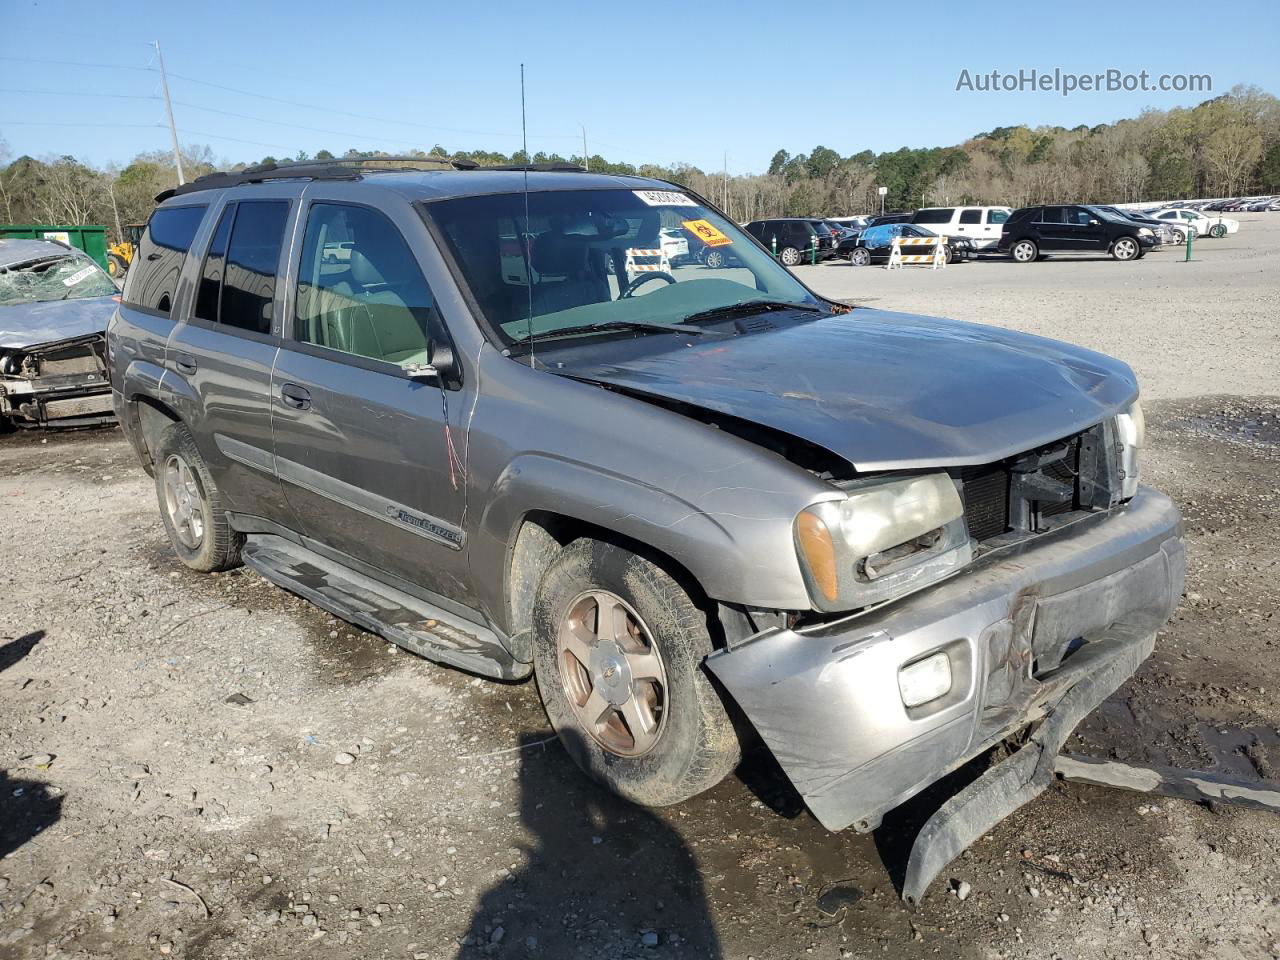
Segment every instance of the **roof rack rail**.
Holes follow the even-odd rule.
[[[260,164],[232,172],[215,172],[200,177],[190,182],[161,192],[155,197],[157,204],[173,197],[210,189],[219,189],[249,183],[256,183],[280,179],[356,179],[366,172],[407,172],[418,168],[410,166],[378,166],[389,163],[437,164],[460,170],[479,169],[479,164],[467,159],[436,156],[381,156],[366,157],[335,158],[322,161],[302,161]]]
[[[483,168],[487,170],[504,171],[553,172],[587,172],[583,166],[569,162],[556,161],[522,164],[508,164],[490,166]]]

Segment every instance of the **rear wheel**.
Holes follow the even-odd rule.
[[[790,246],[786,246],[779,252],[779,258],[784,265],[790,266],[794,266],[799,264],[801,257],[798,249]]]
[[[1023,263],[1033,262],[1039,257],[1039,251],[1037,246],[1032,240],[1024,239],[1016,242],[1011,249],[1011,255],[1016,262]]]
[[[1173,230],[1174,242],[1179,245],[1185,244],[1186,240],[1186,236],[1185,232],[1177,229]]]
[[[548,716],[571,757],[592,777],[632,802],[654,806],[675,804],[715,785],[735,767],[741,753],[733,725],[701,662],[713,650],[704,615],[675,580],[653,562],[605,542],[581,539],[566,547],[548,569],[540,586],[534,612],[536,681]]]
[[[121,255],[113,253],[109,253],[107,258],[108,260],[107,269],[109,276],[113,279],[119,279],[123,277],[128,268],[128,264]]]
[[[851,255],[851,263],[856,266],[865,266],[871,264],[871,256],[869,250],[864,247],[856,247]]]
[[[709,268],[716,269],[722,268],[725,264],[725,256],[721,251],[714,249],[708,249],[705,254],[703,261],[704,265]]]
[[[1211,226],[1209,231],[1209,235],[1214,238],[1222,238],[1226,236],[1228,232],[1227,227],[1223,224],[1219,223]]]
[[[217,487],[185,424],[177,421],[165,429],[154,452],[155,480],[161,515],[176,555],[189,568],[203,572],[223,570],[239,566],[243,536],[230,528]]]
[[[1123,261],[1135,260],[1140,255],[1140,247],[1137,241],[1130,237],[1121,237],[1114,242],[1112,248],[1112,255],[1116,260]]]

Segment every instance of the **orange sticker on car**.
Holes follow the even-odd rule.
[[[707,245],[713,247],[732,244],[733,240],[704,219],[682,221],[682,226]]]

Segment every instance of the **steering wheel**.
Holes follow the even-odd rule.
[[[670,274],[664,271],[644,272],[629,282],[620,293],[618,299],[630,298],[639,287],[649,280],[658,279],[664,280],[669,284],[676,284],[676,279]]]

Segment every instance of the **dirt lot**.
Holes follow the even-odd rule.
[[[711,793],[666,811],[639,810],[603,794],[579,775],[550,736],[533,685],[490,684],[422,661],[333,619],[244,570],[207,578],[185,571],[169,553],[151,488],[117,431],[0,438],[0,525],[7,558],[0,636],[0,957],[283,957],[689,957],[1256,958],[1280,956],[1280,816],[1063,784],[1007,820],[950,867],[915,913],[894,894],[911,826],[937,797],[924,798],[874,835],[828,834],[802,809],[784,779],[759,755]],[[1278,778],[1280,766],[1280,532],[1280,216],[1247,218],[1238,237],[1198,245],[1192,265],[1164,253],[1134,264],[975,262],[932,274],[830,265],[800,271],[824,292],[885,307],[992,322],[1084,343],[1127,359],[1143,378],[1150,429],[1146,478],[1175,496],[1187,516],[1190,562],[1186,600],[1142,672],[1084,725],[1071,750]],[[948,888],[962,880],[972,890],[963,901]]]

